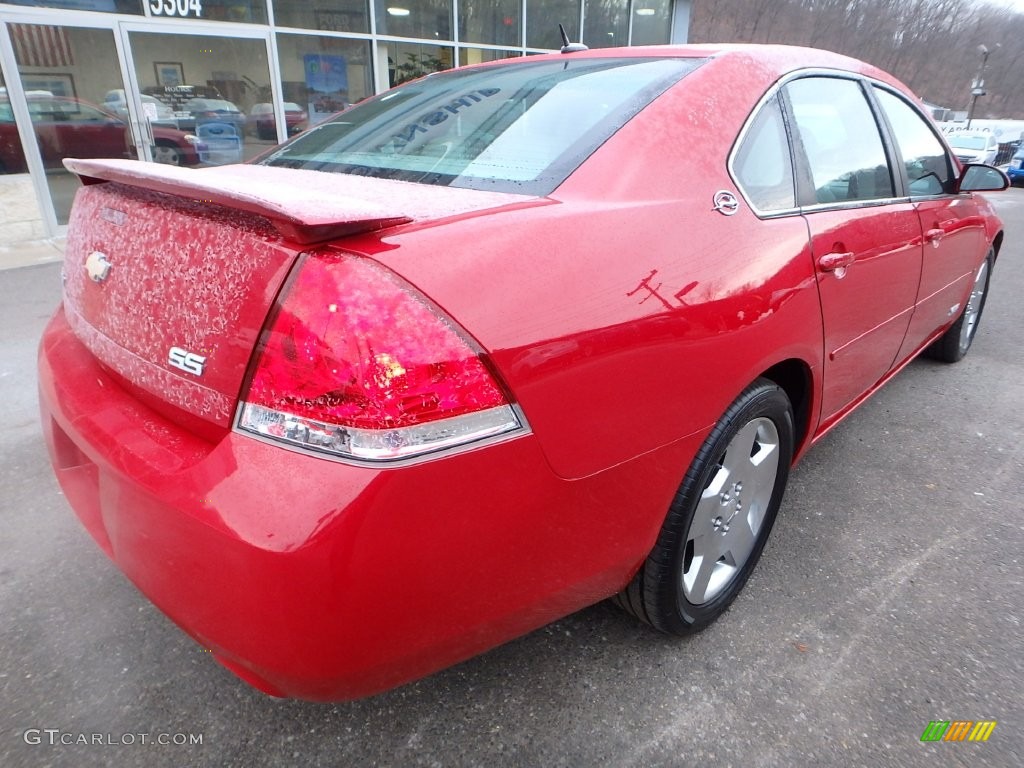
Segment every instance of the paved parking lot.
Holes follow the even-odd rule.
[[[0,272],[0,399],[5,409],[0,435],[0,766],[273,766],[454,765],[599,766],[1024,765],[1024,650],[1020,625],[1024,612],[1024,513],[1021,501],[1024,466],[1024,189],[996,196],[1008,233],[977,340],[968,358],[955,367],[918,360],[821,443],[797,469],[762,562],[733,608],[716,625],[690,640],[666,639],[605,604],[597,605],[454,668],[368,701],[323,706],[268,698],[236,680],[143,599],[89,539],[65,503],[49,471],[35,411],[34,349],[45,320],[59,298],[59,267],[50,265]],[[988,743],[920,743],[921,734],[931,720],[998,720]]]

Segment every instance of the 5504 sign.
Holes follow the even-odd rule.
[[[201,0],[150,0],[148,5],[149,15],[156,16],[185,17],[202,18],[202,7]]]

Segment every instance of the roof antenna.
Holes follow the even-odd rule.
[[[581,42],[577,43],[571,43],[565,30],[563,25],[559,22],[558,26],[563,44],[560,50],[561,54],[566,54],[585,51],[589,50],[589,48]]]

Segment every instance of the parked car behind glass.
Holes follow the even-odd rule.
[[[1017,185],[1024,182],[1024,144],[1017,149],[1011,160],[1007,169],[1007,174],[1012,184]]]
[[[994,163],[999,150],[998,140],[995,135],[985,132],[961,132],[952,134],[947,137],[950,144],[959,160],[964,163]]]
[[[191,120],[180,120],[179,125],[192,131],[198,126],[209,122],[218,122],[232,125],[240,138],[243,137],[246,123],[246,117],[235,104],[225,99],[205,98],[194,98],[185,102],[183,110],[191,114]]]
[[[63,97],[34,97],[28,99],[29,111],[45,168],[60,168],[64,157],[102,158],[135,158],[128,124],[119,117],[85,101]],[[197,165],[200,161],[200,153],[205,149],[195,135],[154,123],[152,131],[154,138],[153,157],[156,162],[174,165]],[[0,100],[0,172],[17,173],[28,171],[9,102]]]
[[[147,115],[152,122],[163,124],[169,127],[178,127],[173,109],[155,97],[147,94],[141,94],[140,99],[145,109],[148,104],[153,116]],[[125,98],[125,92],[122,88],[106,92],[103,107],[122,118],[127,119],[128,115],[128,108]]]
[[[261,139],[277,139],[276,117],[271,103],[260,103],[253,106],[248,117],[248,130]],[[300,132],[306,127],[307,113],[297,104],[293,102],[285,102],[284,105],[287,129],[287,135],[290,137]]]

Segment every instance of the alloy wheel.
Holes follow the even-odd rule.
[[[723,592],[744,566],[755,547],[772,497],[779,468],[779,435],[777,427],[771,419],[760,417],[749,421],[730,441],[699,501],[688,533],[681,578],[684,596],[691,604],[698,605],[711,601]]]

